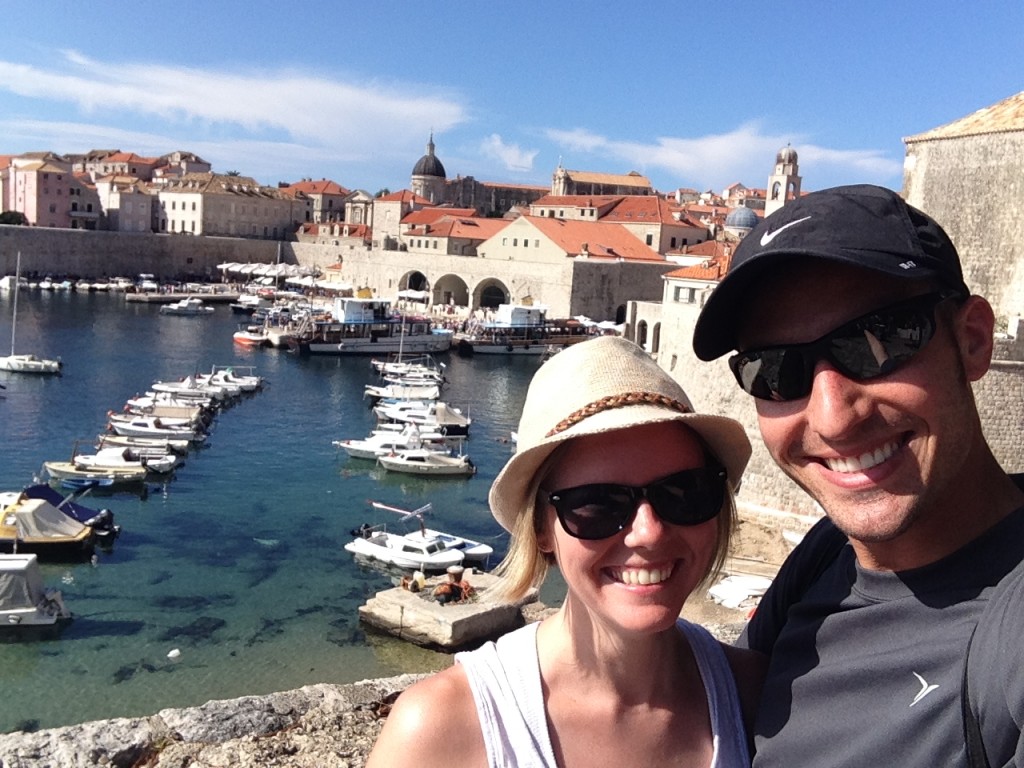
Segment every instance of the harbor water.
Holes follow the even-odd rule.
[[[163,708],[199,705],[205,701],[290,689],[315,682],[341,683],[448,666],[451,658],[369,632],[358,622],[357,609],[372,594],[391,585],[391,574],[356,563],[342,548],[351,530],[364,522],[382,522],[370,499],[406,509],[433,504],[432,526],[488,541],[502,557],[508,540],[486,510],[489,485],[512,450],[509,439],[538,360],[446,354],[446,402],[469,411],[474,420],[465,449],[479,470],[471,479],[422,478],[387,473],[372,462],[348,458],[331,440],[366,436],[375,422],[362,388],[374,378],[368,358],[304,357],[278,350],[238,348],[231,339],[240,317],[222,305],[209,317],[161,316],[156,305],[128,303],[118,294],[23,291],[18,300],[17,351],[62,358],[65,372],[58,378],[0,372],[1,490],[16,490],[31,482],[45,460],[67,460],[77,439],[87,448],[106,425],[106,415],[158,379],[176,379],[220,365],[253,366],[269,385],[219,414],[206,447],[192,452],[166,485],[151,483],[145,496],[122,494],[87,497],[89,506],[112,508],[124,531],[110,553],[99,551],[95,563],[43,564],[44,583],[60,588],[75,618],[57,638],[13,641],[0,636],[0,731],[32,730],[104,718],[149,715]],[[11,294],[0,294],[0,339],[10,339]]]

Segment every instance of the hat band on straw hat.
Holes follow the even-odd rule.
[[[587,418],[603,411],[632,405],[647,404],[660,406],[672,409],[682,413],[693,413],[692,408],[681,401],[657,393],[638,391],[607,396],[586,405],[572,413],[545,434],[545,437],[551,437],[564,431]]]

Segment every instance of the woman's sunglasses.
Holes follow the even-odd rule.
[[[889,374],[911,359],[928,344],[935,332],[935,307],[944,300],[962,295],[956,292],[944,291],[930,293],[875,310],[845,324],[816,340],[805,343],[775,346],[741,352],[729,358],[729,365],[742,389],[758,399],[781,401],[795,400],[807,396],[812,388],[815,367],[819,361],[826,360],[845,376],[856,381],[863,381]]]
[[[597,540],[613,536],[628,526],[635,516],[640,501],[646,498],[661,521],[675,525],[692,526],[712,520],[719,514],[725,500],[726,474],[724,467],[715,464],[678,472],[644,486],[633,486],[606,483],[586,484],[549,493],[548,497],[565,532],[578,539]]]

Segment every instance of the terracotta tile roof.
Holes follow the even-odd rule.
[[[617,205],[609,212],[601,217],[601,221],[620,223],[676,223],[673,214],[673,207],[665,200],[659,196],[628,196],[621,198]]]
[[[728,271],[732,257],[732,249],[722,248],[720,254],[709,258],[699,264],[681,267],[664,275],[664,279],[692,279],[719,282]],[[693,249],[687,255],[694,255]],[[716,243],[721,247],[726,244]]]
[[[401,190],[375,199],[384,202],[403,202],[427,206],[434,205],[430,201],[420,196],[416,195],[411,190]]]
[[[473,217],[454,217],[442,219],[436,223],[430,223],[415,227],[406,232],[406,236],[421,236],[454,238],[479,241],[481,242],[492,237],[502,229],[509,225],[509,221],[500,219]]]
[[[665,262],[663,257],[645,245],[635,236],[620,224],[569,220],[544,217],[524,216],[523,218],[531,223],[569,256],[574,257],[581,253],[584,243],[591,258],[623,259],[627,261],[642,261]]]
[[[476,216],[476,210],[472,208],[451,208],[435,206],[415,210],[409,213],[402,219],[401,223],[413,226],[424,224],[430,224],[439,221],[445,217],[456,217],[471,218]]]
[[[600,207],[615,203],[616,201],[621,200],[623,196],[619,195],[552,195],[548,194],[531,203],[535,206],[588,207]]]
[[[1020,131],[1024,130],[1024,91],[995,104],[981,109],[967,116],[928,131],[904,138],[905,143],[962,137],[995,133]]]
[[[551,188],[549,186],[494,182],[483,181],[479,183],[486,188],[517,189],[532,192],[543,191]]]
[[[15,157],[12,155],[0,155],[0,170],[6,169],[10,167],[12,158]]]
[[[645,177],[634,171],[627,174],[614,174],[569,170],[565,171],[571,179],[577,182],[608,185],[629,186],[647,188],[651,187],[650,181]]]
[[[309,195],[318,194],[325,194],[343,196],[349,194],[349,191],[335,182],[327,179],[317,180],[304,180],[288,184],[287,188],[296,189]]]

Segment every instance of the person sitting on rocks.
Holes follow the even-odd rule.
[[[519,426],[517,451],[492,484],[489,499],[494,516],[512,535],[510,551],[498,570],[506,597],[517,599],[542,582],[550,565],[558,565],[568,590],[560,610],[539,623],[531,623],[471,652],[456,654],[456,665],[413,685],[399,697],[368,760],[368,768],[488,766],[575,766],[676,765],[745,768],[751,763],[743,713],[752,709],[758,695],[763,657],[722,645],[704,629],[679,618],[685,600],[720,568],[736,520],[732,496],[752,450],[742,425],[730,418],[696,413],[682,388],[639,346],[618,337],[601,337],[570,347],[541,366],[530,385]],[[437,728],[439,715],[459,728]]]

